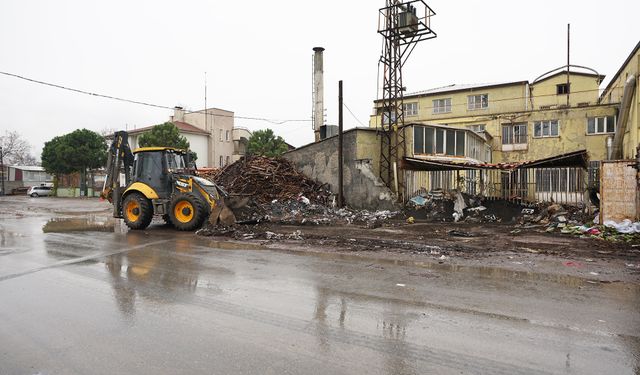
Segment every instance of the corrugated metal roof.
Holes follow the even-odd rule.
[[[39,172],[43,172],[45,171],[43,167],[37,166],[7,166],[10,168],[18,169],[24,171]]]
[[[405,158],[406,169],[413,170],[427,170],[434,171],[457,170],[489,169],[502,170],[508,170],[538,168],[587,167],[587,150],[581,150],[537,160],[506,163],[482,163],[465,160],[463,159],[458,162],[454,161],[449,161],[436,158],[418,159],[420,158]]]
[[[528,81],[513,81],[511,82],[483,83],[467,84],[453,84],[445,86],[424,90],[411,93],[405,95],[405,97],[412,96],[429,95],[434,94],[468,90],[482,88],[488,88],[496,86],[512,85],[528,83]]]

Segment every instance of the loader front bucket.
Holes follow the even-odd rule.
[[[222,198],[216,202],[216,206],[212,210],[209,219],[209,223],[212,225],[221,225],[227,227],[236,224],[236,217],[232,209],[238,209],[245,206],[249,200],[248,198],[228,197]]]

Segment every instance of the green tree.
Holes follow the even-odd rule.
[[[106,162],[107,155],[106,151],[107,147],[103,137],[92,131],[85,129],[81,129],[65,135],[56,137],[50,141],[45,143],[42,154],[42,165],[48,173],[59,174],[85,171],[87,169],[93,169],[103,167]]]
[[[186,150],[191,146],[185,137],[180,135],[179,130],[172,122],[167,122],[162,124],[154,126],[150,131],[140,135],[139,142],[140,147],[172,147]]]
[[[269,157],[276,157],[280,156],[288,150],[287,144],[281,136],[275,136],[274,132],[270,129],[255,131],[250,138],[248,142],[247,151],[250,155],[264,156]]]
[[[47,172],[56,175],[78,172],[81,174],[81,191],[86,193],[86,173],[87,169],[94,169],[102,167],[106,164],[107,156],[107,146],[105,143],[104,138],[97,133],[86,129],[81,129],[65,135],[56,137],[45,143],[42,153],[42,165]]]
[[[190,144],[186,138],[179,133],[179,129],[172,122],[168,122],[154,126],[150,131],[141,135],[138,142],[140,147],[171,147],[184,150],[189,150]],[[192,160],[197,160],[197,154],[191,150],[192,156]]]

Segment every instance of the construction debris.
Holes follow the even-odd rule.
[[[234,236],[238,239],[297,240],[304,239],[299,231],[287,236],[276,235],[272,232],[260,229],[260,223],[301,226],[310,225],[362,225],[368,228],[378,228],[400,212],[383,211],[371,212],[363,210],[359,211],[335,207],[334,196],[327,185],[315,182],[296,170],[290,162],[282,158],[248,157],[206,176],[227,192],[231,201],[240,199],[244,201],[236,207],[231,203],[237,221],[233,223],[210,223],[197,234],[208,236]],[[249,226],[254,226],[255,231],[239,230],[238,226]]]
[[[211,175],[212,181],[221,186],[232,196],[238,196],[249,197],[258,204],[266,204],[275,200],[282,201],[298,200],[308,205],[312,203],[324,205],[329,204],[332,194],[326,184],[321,184],[308,178],[300,172],[288,161],[282,158],[271,158],[255,156],[244,158],[223,168],[218,172]]]

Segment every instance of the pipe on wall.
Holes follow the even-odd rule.
[[[624,136],[629,118],[631,106],[631,102],[635,92],[636,86],[636,75],[630,75],[625,84],[623,95],[620,105],[618,117],[618,124],[614,138],[610,160],[618,160],[623,158],[623,144]]]

